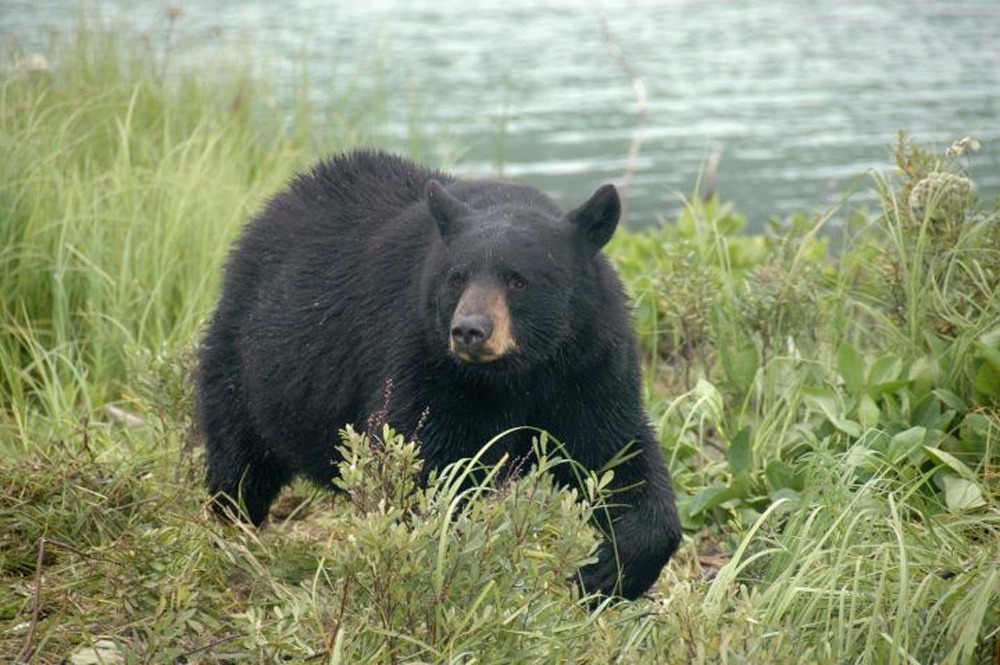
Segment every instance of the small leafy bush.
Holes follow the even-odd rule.
[[[519,477],[503,476],[517,465],[509,460],[491,469],[480,468],[476,459],[455,463],[421,489],[417,482],[421,465],[416,444],[386,426],[376,435],[361,434],[350,428],[343,430],[338,485],[347,494],[348,509],[323,522],[327,544],[306,593],[322,607],[321,620],[329,631],[326,637],[334,659],[350,662],[413,660],[445,661],[471,652],[492,663],[514,654],[539,657],[560,646],[539,639],[536,627],[556,620],[585,621],[589,611],[576,600],[572,579],[594,550],[597,541],[588,523],[593,508],[576,500],[575,492],[558,490],[546,470],[566,461],[547,455],[547,437],[537,440],[538,465]],[[260,628],[260,638],[282,638],[280,621],[269,628]]]

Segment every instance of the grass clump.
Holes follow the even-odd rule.
[[[190,376],[199,329],[214,304],[222,262],[241,223],[296,170],[322,154],[309,140],[274,121],[265,89],[246,76],[215,81],[183,73],[168,77],[141,46],[85,31],[47,56],[48,70],[5,65],[0,94],[0,429],[0,621],[0,658],[40,663],[71,662],[655,662],[976,663],[996,657],[1000,621],[1000,214],[981,203],[959,153],[975,146],[968,140],[939,156],[901,138],[895,175],[874,174],[878,208],[843,211],[845,235],[836,253],[820,233],[836,211],[772,221],[762,234],[746,235],[744,218],[727,202],[692,200],[677,220],[644,232],[620,232],[610,250],[632,296],[646,363],[646,399],[672,470],[688,539],[649,599],[616,605],[580,598],[570,579],[597,543],[588,518],[599,505],[601,479],[591,478],[583,501],[553,487],[546,469],[562,462],[540,433],[538,468],[458,463],[422,489],[413,482],[420,465],[416,445],[383,426],[344,430],[339,494],[296,485],[275,506],[271,526],[261,531],[217,523],[205,512],[200,454],[192,433]],[[347,114],[321,152],[347,147],[367,135]]]

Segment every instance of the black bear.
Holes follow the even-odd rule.
[[[636,599],[653,584],[681,539],[670,476],[642,405],[637,344],[620,281],[601,251],[619,222],[620,200],[613,185],[602,186],[586,203],[568,214],[534,188],[484,180],[462,181],[384,153],[362,151],[331,158],[294,179],[248,226],[230,256],[220,301],[200,350],[199,417],[207,442],[207,482],[219,513],[236,512],[259,526],[280,489],[298,473],[329,486],[336,472],[338,429],[383,410],[396,429],[410,434],[418,427],[425,472],[475,454],[487,441],[510,428],[526,425],[544,429],[564,444],[567,455],[588,468],[597,470],[630,445],[613,478],[612,536],[601,545],[597,561],[579,572],[584,588]],[[531,453],[530,435],[511,435],[499,441],[491,461],[505,451],[513,458]],[[394,386],[385,405],[387,380]]]

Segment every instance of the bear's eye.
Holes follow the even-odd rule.
[[[510,276],[507,281],[508,287],[513,290],[523,290],[525,287],[525,282],[523,278],[519,275],[514,274]]]
[[[459,289],[463,287],[465,283],[465,277],[463,273],[456,272],[449,277],[449,282],[450,286],[456,289]]]

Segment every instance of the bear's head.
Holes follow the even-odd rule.
[[[558,355],[579,326],[574,324],[582,312],[571,304],[583,293],[600,289],[598,252],[611,238],[619,222],[620,202],[616,188],[609,184],[598,189],[585,204],[565,214],[545,196],[531,188],[489,183],[461,191],[459,197],[432,179],[425,187],[425,200],[440,239],[426,293],[434,315],[432,344],[472,372],[522,371]]]

